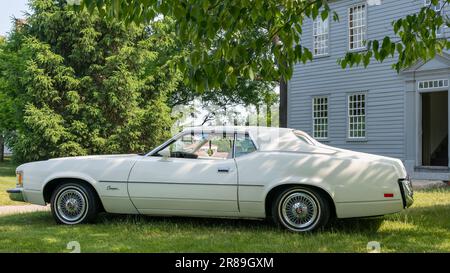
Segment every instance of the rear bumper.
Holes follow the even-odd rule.
[[[412,184],[409,178],[404,178],[406,179],[400,179],[399,182],[400,191],[402,196],[403,203],[403,207],[406,208],[410,207],[413,203],[414,202],[413,195],[413,191]]]
[[[22,188],[16,188],[14,189],[8,189],[7,192],[9,194],[9,198],[13,201],[24,202],[26,202],[24,197],[23,190]]]

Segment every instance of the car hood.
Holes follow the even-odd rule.
[[[40,161],[36,161],[23,164],[17,167],[16,171],[20,171],[26,168],[36,166],[50,166],[47,164],[52,163],[51,165],[57,164],[60,162],[75,161],[79,161],[100,160],[104,159],[105,160],[111,159],[126,158],[130,158],[137,157],[140,155],[134,154],[115,154],[113,155],[97,155],[83,156],[65,157],[55,158],[47,160]]]
[[[67,157],[63,157],[50,159],[47,161],[71,160],[90,159],[100,159],[119,158],[125,158],[134,157],[138,155],[136,154],[112,154],[110,155],[95,155],[83,156]]]

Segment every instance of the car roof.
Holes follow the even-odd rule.
[[[194,127],[187,127],[183,129],[183,132],[198,132],[221,133],[250,133],[256,136],[262,133],[277,133],[275,132],[282,133],[291,132],[295,129],[285,128],[272,127],[256,126],[196,126]]]
[[[288,128],[267,127],[259,126],[201,126],[197,127],[187,127],[181,132],[182,134],[191,133],[217,133],[221,134],[224,133],[228,134],[239,133],[248,133],[259,150],[286,151],[295,149],[302,142],[298,140],[298,134],[303,134],[307,136],[307,134],[301,131]],[[296,134],[292,133],[295,131]]]

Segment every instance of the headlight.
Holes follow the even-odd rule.
[[[22,171],[18,171],[16,172],[17,186],[19,187],[23,187],[23,173]]]

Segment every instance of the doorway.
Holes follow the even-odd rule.
[[[448,94],[447,90],[442,92],[437,92],[423,93],[422,96],[422,166],[448,166]]]

